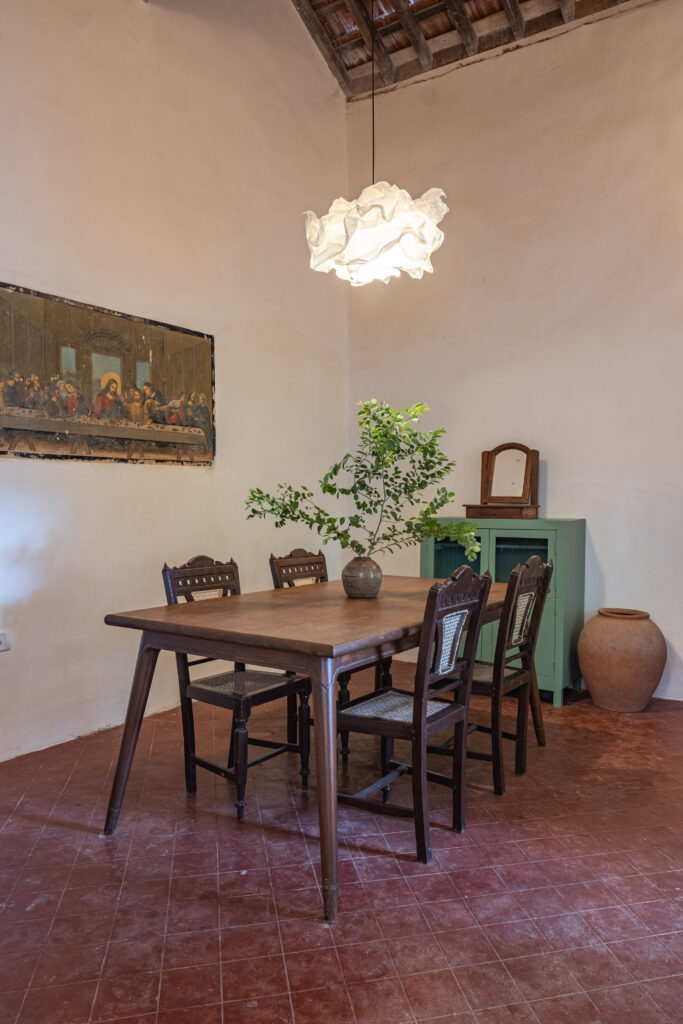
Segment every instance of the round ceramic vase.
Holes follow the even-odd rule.
[[[343,567],[341,578],[346,594],[349,598],[376,598],[379,592],[382,580],[382,571],[380,567],[373,559],[366,557],[355,557]]]
[[[600,608],[597,614],[586,623],[579,637],[578,654],[582,675],[595,705],[606,710],[627,713],[635,713],[644,710],[657,687],[665,666],[667,655],[666,644],[661,631],[646,612],[632,609]]]

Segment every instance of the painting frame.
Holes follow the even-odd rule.
[[[211,334],[0,281],[0,456],[11,457],[205,466],[213,464],[216,451],[215,406],[215,339]]]

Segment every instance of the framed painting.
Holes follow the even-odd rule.
[[[7,284],[0,284],[0,455],[176,463],[205,465],[213,462],[215,451],[214,408],[214,341],[213,336]]]

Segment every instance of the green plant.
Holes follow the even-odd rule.
[[[429,407],[421,403],[399,411],[376,399],[361,403],[358,415],[360,438],[355,453],[348,453],[330,468],[320,481],[321,493],[339,498],[351,498],[355,509],[350,515],[334,516],[315,502],[313,492],[305,486],[279,485],[273,495],[258,488],[251,489],[247,498],[248,518],[274,517],[278,529],[289,522],[306,524],[320,535],[324,544],[333,539],[360,556],[369,556],[383,551],[390,552],[417,543],[425,537],[448,538],[462,543],[468,560],[473,561],[481,547],[475,537],[473,524],[464,521],[446,524],[437,522],[436,513],[454,499],[454,494],[440,484],[452,471],[455,464],[441,450],[440,441],[446,430],[442,428],[431,431],[418,430],[416,426]]]

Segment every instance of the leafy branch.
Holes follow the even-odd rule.
[[[248,518],[274,518],[277,529],[290,522],[303,524],[320,534],[323,544],[334,541],[360,556],[392,551],[417,543],[427,536],[461,542],[468,560],[473,561],[480,547],[474,535],[474,525],[465,521],[440,524],[436,518],[437,512],[454,499],[454,494],[440,483],[452,472],[455,465],[440,448],[440,441],[446,430],[420,431],[416,425],[429,407],[421,403],[396,411],[386,403],[372,399],[360,404],[358,415],[360,437],[356,453],[346,453],[320,480],[321,493],[340,499],[350,497],[355,510],[350,515],[334,516],[315,501],[313,491],[302,485],[279,484],[272,495],[254,487],[247,497]]]

